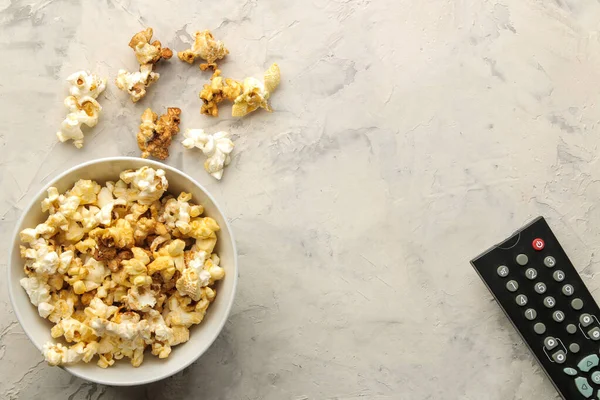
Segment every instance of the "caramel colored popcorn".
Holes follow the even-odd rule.
[[[223,80],[220,70],[216,70],[211,78],[211,84],[205,84],[199,96],[204,102],[201,108],[201,113],[213,116],[218,116],[218,104],[225,100],[233,101],[232,116],[237,117],[242,117],[254,111],[260,107],[270,112],[273,111],[267,101],[280,82],[280,71],[278,65],[274,62],[265,73],[263,82],[251,77],[245,79],[241,82],[230,78]]]
[[[136,102],[145,96],[148,87],[159,79],[160,74],[153,72],[154,65],[162,59],[170,59],[173,54],[171,50],[167,48],[163,48],[161,42],[157,40],[150,42],[153,34],[152,28],[147,28],[146,30],[136,33],[129,42],[129,46],[134,50],[137,60],[140,65],[139,71],[131,73],[123,69],[119,69],[117,78],[115,82],[118,88],[129,93],[133,102]]]
[[[148,107],[142,115],[141,120],[140,129],[137,135],[138,146],[142,152],[142,157],[147,159],[150,155],[164,161],[169,155],[169,148],[173,136],[179,132],[179,127],[181,110],[178,108],[168,108],[167,113],[160,116],[160,118]]]
[[[207,61],[207,63],[202,63],[200,66],[201,71],[209,68],[216,69],[217,66],[216,61],[224,58],[229,52],[222,41],[217,41],[209,30],[194,32],[195,40],[191,48],[177,53],[179,58],[179,59],[190,64],[194,62],[197,57]]]
[[[203,216],[203,206],[193,203],[191,194],[183,192],[174,197],[167,193],[168,183],[163,170],[143,167],[137,170],[122,171],[117,182],[107,182],[104,187],[90,180],[80,180],[69,190],[62,194],[54,187],[48,189],[48,197],[42,201],[42,209],[49,214],[45,222],[22,231],[20,253],[24,261],[24,276],[20,282],[41,317],[52,321],[51,336],[63,343],[48,342],[43,348],[43,353],[50,366],[92,361],[97,356],[97,366],[106,369],[125,357],[136,367],[143,363],[145,348],[158,358],[168,358],[173,347],[189,340],[190,327],[201,322],[217,293],[215,283],[224,278],[225,272],[219,265],[219,257],[213,253],[219,227],[214,219]]]

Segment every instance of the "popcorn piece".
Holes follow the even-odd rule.
[[[220,75],[221,71],[217,69],[212,75],[210,84],[205,84],[199,95],[200,99],[203,100],[203,104],[201,108],[201,113],[204,114],[214,116],[218,116],[218,104],[225,100],[234,101],[241,94],[243,89],[241,82],[229,78],[224,81]]]
[[[203,89],[200,93],[200,97],[204,103],[201,109],[201,113],[214,116],[218,116],[218,104],[226,99],[233,102],[232,116],[237,117],[242,117],[254,111],[259,108],[263,108],[269,112],[273,111],[267,101],[280,82],[280,70],[278,65],[274,62],[264,74],[264,82],[261,82],[255,78],[249,77],[242,82],[227,78],[224,82],[220,74],[220,70],[216,70],[211,79],[211,83],[204,85]]]
[[[172,56],[172,51],[167,48],[162,48],[161,41],[155,41],[150,43],[153,33],[152,28],[147,28],[146,30],[139,32],[133,36],[129,44],[136,54],[136,58],[141,67],[138,72],[131,73],[123,69],[119,70],[117,78],[115,82],[118,88],[129,93],[133,102],[136,102],[145,96],[147,87],[158,80],[160,75],[152,71],[154,66],[160,59],[170,59]]]
[[[178,53],[178,58],[192,65],[197,57],[207,61],[207,63],[200,64],[200,69],[203,70],[210,68],[216,69],[217,66],[215,62],[225,57],[230,52],[225,47],[223,41],[216,41],[209,30],[194,32],[195,40],[191,48]]]
[[[94,341],[89,343],[80,342],[73,346],[69,347],[64,346],[61,344],[54,344],[50,342],[46,343],[43,347],[43,353],[46,360],[50,365],[60,365],[76,363],[80,361],[89,362],[97,352],[99,343]]]
[[[182,192],[177,199],[170,198],[163,206],[164,210],[158,221],[165,223],[167,227],[173,230],[177,229],[181,233],[185,235],[191,230],[190,222],[192,207],[189,202],[191,199],[191,194]]]
[[[64,142],[68,140],[73,140],[74,145],[78,148],[83,147],[83,133],[81,129],[82,123],[92,128],[97,124],[100,112],[102,108],[99,103],[95,100],[98,96],[106,88],[106,78],[101,79],[87,71],[79,71],[69,76],[67,79],[71,86],[69,89],[70,96],[65,99],[64,104],[70,112],[62,123],[61,128],[57,135],[60,141]]]
[[[179,293],[177,293],[170,297],[167,302],[168,311],[165,318],[166,323],[170,326],[179,325],[185,326],[187,328],[194,324],[199,324],[202,320],[204,316],[204,313],[195,311],[194,307],[188,307],[191,299],[182,297]]]
[[[67,342],[87,342],[94,341],[96,338],[95,331],[87,325],[73,318],[63,319],[52,328],[51,334],[54,339],[63,336]]]
[[[179,116],[182,111],[178,108],[168,108],[167,113],[158,118],[156,114],[148,107],[142,115],[141,120],[140,129],[137,135],[138,146],[142,152],[142,157],[147,158],[153,156],[161,160],[166,159],[169,155],[168,149],[172,141],[172,137],[178,133],[180,120]]]
[[[165,172],[161,169],[155,170],[148,167],[143,167],[135,171],[130,170],[122,172],[120,176],[121,180],[128,184],[131,183],[132,187],[138,190],[136,197],[137,201],[142,204],[148,205],[159,199],[165,193],[168,188],[168,182],[165,176]]]
[[[26,291],[32,304],[38,307],[38,313],[43,318],[47,318],[54,309],[54,307],[49,303],[51,299],[50,294],[50,287],[40,276],[36,275],[31,277],[21,279],[20,284]]]
[[[135,34],[130,41],[129,45],[135,52],[137,61],[140,65],[149,64],[154,64],[162,58],[166,59],[170,59],[173,54],[171,50],[167,48],[162,48],[161,42],[157,40],[151,43],[150,42],[153,35],[153,29],[149,27],[145,30]]]
[[[190,149],[196,147],[202,151],[207,158],[204,164],[205,170],[215,178],[219,180],[222,178],[224,167],[230,164],[231,159],[230,154],[233,150],[234,144],[229,138],[229,133],[221,131],[214,134],[207,134],[201,129],[188,129],[184,134],[186,138],[183,142],[184,147]]]
[[[100,335],[107,332],[125,340],[130,341],[139,336],[145,338],[149,337],[150,333],[148,321],[144,320],[140,320],[140,315],[133,312],[128,312],[117,315],[117,321],[115,322],[100,318],[96,318],[91,321],[91,327]]]
[[[243,92],[235,99],[232,111],[232,116],[237,117],[242,117],[254,111],[260,107],[270,112],[273,112],[267,101],[271,94],[280,83],[280,71],[278,65],[274,62],[264,74],[264,83],[250,77],[245,79],[243,85]]]
[[[134,286],[128,290],[128,294],[121,300],[129,309],[138,311],[147,312],[152,310],[156,303],[156,293],[148,288],[143,287],[139,286]]]

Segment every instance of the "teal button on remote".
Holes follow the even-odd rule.
[[[587,398],[590,398],[593,394],[593,389],[590,385],[587,379],[583,377],[578,377],[575,379],[575,383],[580,393]]]
[[[585,357],[577,364],[577,367],[583,372],[588,372],[593,368],[598,366],[600,361],[599,357],[597,355],[593,354]]]

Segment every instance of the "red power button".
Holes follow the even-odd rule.
[[[545,242],[541,239],[539,238],[535,238],[532,243],[532,248],[533,246],[534,250],[539,251],[543,250],[545,246]]]

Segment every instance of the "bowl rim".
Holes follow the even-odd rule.
[[[212,202],[222,217],[228,230],[233,250],[233,264],[234,273],[232,278],[233,282],[232,292],[223,317],[216,332],[206,345],[204,349],[186,363],[182,364],[173,370],[144,379],[128,383],[114,382],[102,379],[91,378],[75,371],[67,365],[59,367],[79,378],[96,383],[112,386],[137,386],[159,381],[176,374],[189,366],[199,359],[212,345],[220,334],[229,318],[237,290],[238,280],[238,266],[237,249],[234,235],[229,222],[218,203],[208,190],[202,185],[186,173],[174,167],[152,160],[134,157],[122,156],[106,157],[99,158],[75,165],[52,179],[39,190],[23,210],[14,227],[11,244],[8,254],[7,270],[8,278],[8,290],[12,308],[21,327],[33,345],[41,352],[42,349],[38,346],[24,326],[21,317],[20,310],[15,306],[14,289],[12,285],[12,261],[15,241],[19,241],[19,228],[28,212],[34,207],[39,197],[51,186],[67,175],[86,166],[109,161],[133,161],[145,163],[154,168],[158,168],[181,174],[201,189]]]

